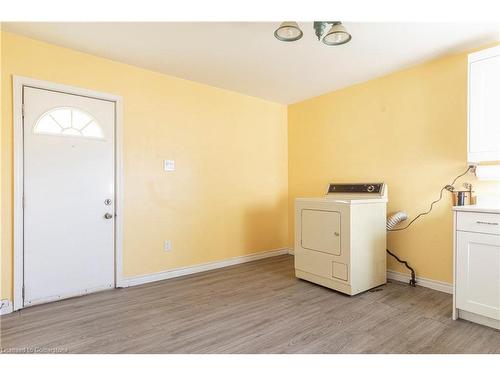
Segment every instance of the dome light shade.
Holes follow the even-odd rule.
[[[302,38],[303,34],[302,30],[301,30],[296,22],[284,22],[275,30],[274,35],[278,40],[287,42],[296,41]]]
[[[324,44],[332,46],[335,45],[341,45],[346,43],[351,40],[351,36],[346,30],[344,26],[339,22],[332,25],[331,29],[324,35],[322,40]]]

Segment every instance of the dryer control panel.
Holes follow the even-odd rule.
[[[385,184],[379,182],[377,183],[330,183],[328,189],[327,195],[333,195],[338,196],[343,195],[347,195],[351,197],[356,197],[356,196],[360,198],[365,197],[365,198],[370,197],[374,198],[381,197],[385,197]]]

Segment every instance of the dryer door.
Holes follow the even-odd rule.
[[[341,242],[340,213],[335,211],[331,211],[308,209],[303,209],[301,212],[301,244],[302,248],[326,253],[334,255],[341,255]]]

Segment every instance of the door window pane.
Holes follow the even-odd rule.
[[[60,107],[51,110],[45,113],[39,118],[34,127],[34,134],[57,135],[90,138],[99,139],[103,139],[104,135],[101,127],[95,119],[88,113],[77,108],[67,107]]]

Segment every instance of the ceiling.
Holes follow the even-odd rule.
[[[279,22],[177,22],[143,23],[128,22],[116,23],[2,23],[4,30],[144,68],[281,103],[288,104],[361,82],[444,55],[477,47],[500,40],[500,29],[498,23],[344,23],[353,38],[351,42],[341,46],[326,46],[316,40],[311,22],[298,22],[304,33],[303,39],[292,43],[280,42],[274,38],[273,33]]]

